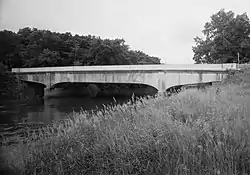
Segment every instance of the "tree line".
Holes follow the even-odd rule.
[[[160,59],[156,57],[150,56],[140,51],[129,49],[129,46],[125,44],[124,39],[102,39],[99,37],[89,35],[87,36],[73,35],[69,32],[63,33],[52,32],[48,30],[38,30],[40,29],[26,27],[26,28],[21,29],[16,33],[5,30],[0,32],[0,46],[1,44],[0,62],[10,68],[17,67],[39,67],[62,66],[66,66],[79,65],[83,66],[100,65],[118,65],[141,64],[160,64]]]

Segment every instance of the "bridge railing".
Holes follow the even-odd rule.
[[[239,64],[238,66],[237,64],[237,69],[241,69],[250,68],[250,64]]]

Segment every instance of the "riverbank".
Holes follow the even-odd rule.
[[[161,96],[156,98],[142,99],[135,102],[106,108],[96,114],[90,114],[85,112],[75,113],[74,120],[69,120],[63,124],[56,124],[48,129],[39,136],[31,136],[27,138],[25,143],[14,146],[1,147],[2,163],[9,170],[18,174],[55,174],[55,172],[63,174],[195,174],[229,174],[250,174],[250,141],[250,111],[249,107],[250,103],[249,89],[246,83],[230,81],[226,84],[200,91],[192,89],[184,91],[168,98]]]

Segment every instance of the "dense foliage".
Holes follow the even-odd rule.
[[[35,28],[32,29],[27,27],[22,29],[21,29],[16,33],[5,30],[0,32],[0,43],[1,47],[0,56],[0,62],[6,65],[10,68],[15,67],[34,67],[57,66],[84,65],[90,66],[91,65],[117,65],[140,64],[160,64],[160,58],[150,56],[140,51],[130,50],[128,45],[126,45],[124,39],[116,39],[112,40],[88,35],[88,36],[71,35],[71,33],[58,33],[47,30],[39,30]]]
[[[4,99],[4,97],[9,96],[16,96],[18,91],[17,87],[14,85],[18,83],[17,82],[13,75],[14,74],[12,74],[8,71],[6,66],[0,63],[0,83],[1,81],[0,86],[0,101]]]
[[[245,63],[250,61],[250,22],[248,17],[246,13],[240,15],[236,15],[231,11],[227,12],[223,9],[211,16],[211,21],[206,23],[203,32],[204,38],[196,37],[194,40],[196,44],[193,48],[194,55],[193,60],[197,63],[227,63],[238,62],[238,57],[240,63]]]

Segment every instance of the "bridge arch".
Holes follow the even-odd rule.
[[[119,72],[115,73],[111,72],[106,72],[88,73],[90,72],[84,73],[74,73],[70,72],[62,73],[47,75],[48,76],[49,76],[44,83],[46,86],[46,88],[53,88],[56,84],[65,83],[102,83],[123,84],[138,84],[151,86],[157,89],[158,91],[158,80],[157,73],[142,73],[139,71],[135,71],[137,72]]]
[[[53,84],[53,86],[49,89],[51,90],[47,89],[48,95],[48,96],[52,96],[48,94],[57,94],[57,96],[61,96],[59,94],[65,95],[66,94],[70,94],[74,96],[81,96],[81,95],[94,97],[99,96],[103,97],[106,96],[132,96],[133,94],[137,96],[152,95],[153,95],[157,94],[158,90],[154,87],[149,85],[140,83],[141,84],[135,83],[101,83],[97,82],[93,83],[85,82],[59,82],[61,83]],[[54,92],[54,89],[58,89],[56,90]]]

